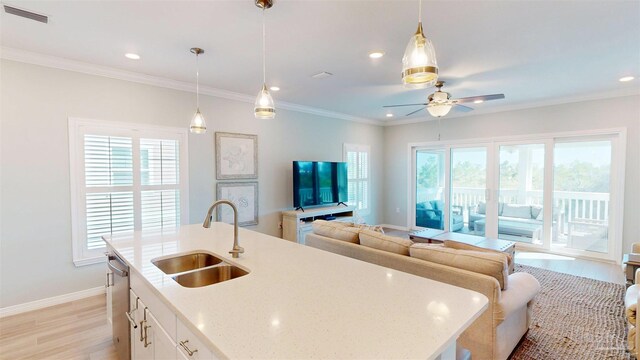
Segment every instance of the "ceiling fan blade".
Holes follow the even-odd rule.
[[[474,110],[473,108],[458,104],[454,104],[454,105],[458,112],[459,111],[464,112],[468,112]]]
[[[426,103],[419,103],[415,104],[408,104],[392,105],[388,105],[382,106],[385,108],[390,107],[394,107],[411,106],[421,106],[419,105],[425,106],[428,104]]]
[[[426,107],[426,106],[419,109],[405,115],[405,116],[409,116],[414,114],[425,109]]]
[[[478,101],[487,101],[491,100],[504,99],[506,95],[502,94],[490,94],[492,95],[487,95],[468,97],[451,100],[457,103],[466,103]]]

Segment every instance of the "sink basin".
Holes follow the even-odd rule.
[[[152,263],[167,274],[174,274],[187,271],[215,265],[221,263],[223,260],[208,253],[198,253],[195,253],[183,255],[157,260],[152,260]]]
[[[175,276],[172,278],[182,286],[191,288],[204,286],[226,281],[246,275],[248,272],[235,266],[229,265],[223,265],[219,266],[213,267]]]

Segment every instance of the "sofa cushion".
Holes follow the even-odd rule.
[[[335,239],[349,242],[354,243],[358,243],[359,239],[358,235],[361,229],[355,227],[349,226],[349,223],[345,223],[334,221],[317,220],[312,223],[313,232],[316,234],[328,237]]]
[[[510,267],[513,260],[511,256],[503,252],[495,250],[484,248],[477,246],[469,244],[451,240],[444,240],[443,245],[446,247],[461,250],[470,250],[482,252],[486,252],[495,254],[499,254],[505,257],[507,261],[508,266]]]
[[[461,269],[475,272],[494,277],[498,282],[502,290],[507,289],[508,281],[508,269],[507,260],[504,254],[497,254],[486,252],[467,250],[461,250],[445,247],[439,247],[427,246],[430,244],[417,243],[410,246],[410,256],[424,260]]]
[[[510,217],[526,219],[531,219],[532,213],[530,205],[509,204],[505,204],[502,212],[502,216],[506,217]]]
[[[361,245],[402,255],[409,255],[409,248],[413,243],[413,241],[403,238],[386,235],[370,230],[362,230],[359,234],[359,240]]]

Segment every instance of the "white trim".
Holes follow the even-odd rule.
[[[545,101],[523,104],[508,105],[495,108],[483,109],[477,109],[473,112],[463,113],[456,113],[446,116],[444,120],[475,116],[505,112],[531,109],[575,103],[592,101],[631,96],[636,96],[640,95],[640,91],[636,88],[625,88],[602,93],[580,96],[559,97]],[[383,120],[383,126],[395,126],[435,121],[438,119],[427,115],[416,118],[388,120]]]
[[[38,300],[16,305],[0,308],[0,318],[40,309],[86,298],[106,293],[106,289],[103,285],[98,287],[92,288],[75,292],[52,297]]]
[[[96,264],[105,262],[105,256],[101,255],[96,256],[92,257],[81,258],[75,256],[76,252],[76,247],[78,247],[77,241],[73,241],[74,254],[73,261],[74,265],[77,267]]]
[[[138,83],[182,91],[196,93],[196,87],[193,83],[180,81],[123,70],[54,56],[7,47],[0,47],[0,58],[8,60],[75,72]],[[374,125],[382,126],[384,121],[365,118],[318,108],[281,101],[276,101],[277,109],[282,109],[326,117]],[[255,100],[255,95],[242,94],[212,87],[200,85],[200,94],[253,104]]]
[[[380,227],[386,228],[403,231],[410,231],[410,229],[408,227],[404,226],[400,226],[388,224],[380,224],[377,226],[382,226]]]

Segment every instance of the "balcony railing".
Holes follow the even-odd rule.
[[[554,191],[553,195],[554,207],[554,211],[560,211],[564,214],[563,218],[564,224],[561,224],[561,229],[567,229],[567,223],[577,220],[584,220],[602,222],[607,222],[609,215],[609,207],[610,197],[609,193],[558,191]],[[486,200],[485,189],[479,188],[472,188],[456,187],[451,194],[451,204],[454,206],[459,206],[464,209],[468,209],[475,206],[480,202]],[[542,205],[543,201],[543,195],[542,191],[520,191],[516,189],[504,189],[499,191],[499,202],[515,204],[525,204]],[[444,190],[442,187],[438,189],[431,189],[419,190],[417,194],[417,203],[435,199],[442,199]]]

